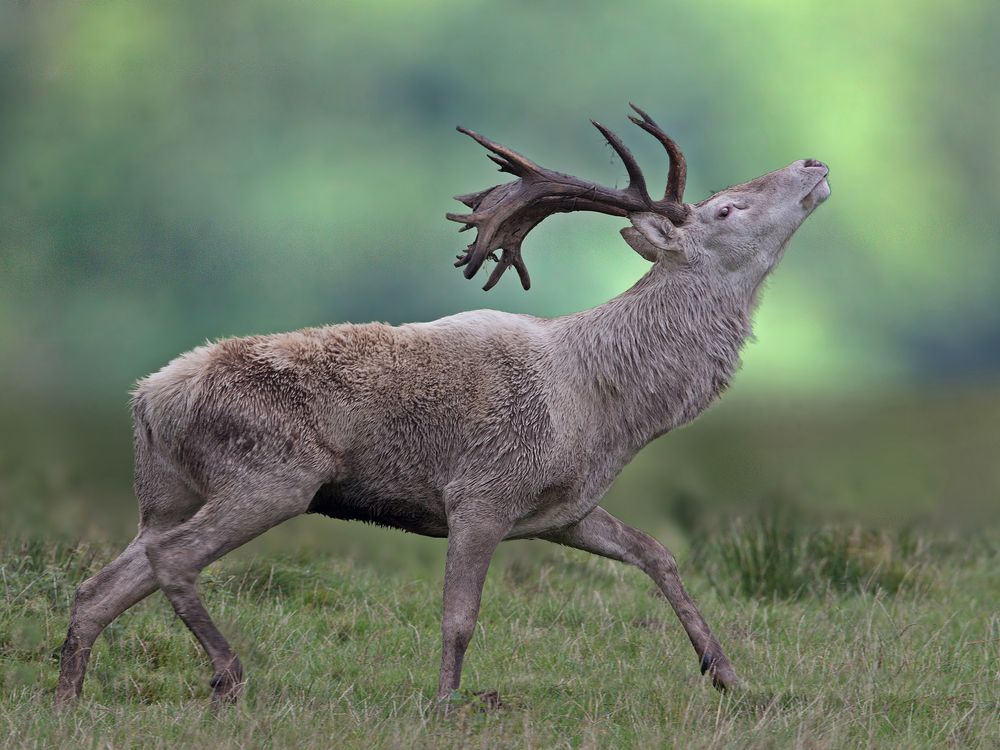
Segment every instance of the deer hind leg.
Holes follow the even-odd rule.
[[[700,660],[702,674],[708,671],[716,688],[723,690],[738,687],[740,682],[732,666],[696,605],[681,583],[674,557],[664,546],[650,536],[623,523],[599,506],[577,523],[562,529],[542,535],[544,539],[636,566],[652,578],[668,600],[681,622]]]
[[[155,591],[157,587],[145,550],[145,536],[140,533],[116,559],[78,587],[74,596],[67,636],[62,647],[60,673],[56,694],[56,705],[67,705],[80,695],[92,646],[103,629],[127,609]]]
[[[150,539],[145,549],[157,582],[179,617],[202,645],[215,670],[211,683],[214,702],[233,703],[239,696],[244,685],[242,664],[210,617],[196,590],[196,578],[204,567],[283,521],[305,512],[316,487],[311,487],[306,491],[275,483],[259,483],[253,488],[235,488],[213,496],[187,521]]]
[[[92,647],[100,633],[123,612],[155,591],[158,586],[146,553],[146,547],[152,528],[176,525],[185,517],[190,515],[201,501],[190,488],[139,445],[137,454],[135,487],[141,518],[139,534],[116,559],[78,587],[74,596],[67,635],[61,653],[60,674],[56,692],[56,705],[67,705],[80,696]]]

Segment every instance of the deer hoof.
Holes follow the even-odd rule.
[[[722,656],[715,656],[710,652],[706,652],[703,656],[701,662],[701,674],[708,672],[712,680],[713,686],[720,691],[725,692],[737,689],[743,684],[726,657]]]
[[[743,684],[741,679],[737,675],[731,666],[726,665],[712,671],[711,675],[714,687],[720,691],[725,692],[735,691],[741,688]]]
[[[210,681],[210,685],[213,691],[212,698],[215,705],[230,705],[236,703],[242,693],[245,684],[242,667],[239,658],[235,658],[225,670],[215,673]]]
[[[481,703],[481,709],[488,712],[497,710],[504,707],[498,691],[481,691],[473,694]]]
[[[438,714],[443,718],[449,718],[457,714],[465,714],[481,712],[490,712],[502,709],[504,705],[497,691],[484,691],[469,693],[465,693],[455,690],[451,694],[439,697],[437,707]]]

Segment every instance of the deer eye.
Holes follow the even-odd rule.
[[[717,219],[725,219],[731,212],[731,206],[727,205],[719,209],[717,213]]]

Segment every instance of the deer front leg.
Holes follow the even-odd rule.
[[[439,700],[446,699],[459,688],[463,659],[476,625],[483,586],[490,561],[498,544],[509,530],[510,525],[493,519],[471,518],[450,518],[443,602],[442,637],[442,659],[438,695]]]
[[[625,524],[598,506],[576,524],[545,534],[542,538],[609,558],[635,565],[651,577],[663,593],[679,618],[699,658],[702,674],[709,673],[716,688],[723,690],[739,687],[740,681],[720,644],[681,583],[674,557],[666,547],[648,535]]]

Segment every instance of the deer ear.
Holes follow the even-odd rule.
[[[677,228],[664,216],[655,213],[643,212],[629,215],[629,219],[637,233],[650,245],[661,250],[676,250],[679,238]],[[644,252],[634,245],[627,237],[626,241],[644,257],[647,257]]]
[[[658,260],[663,251],[650,243],[638,230],[632,227],[625,227],[620,230],[621,235],[628,245],[647,261],[654,263]]]

